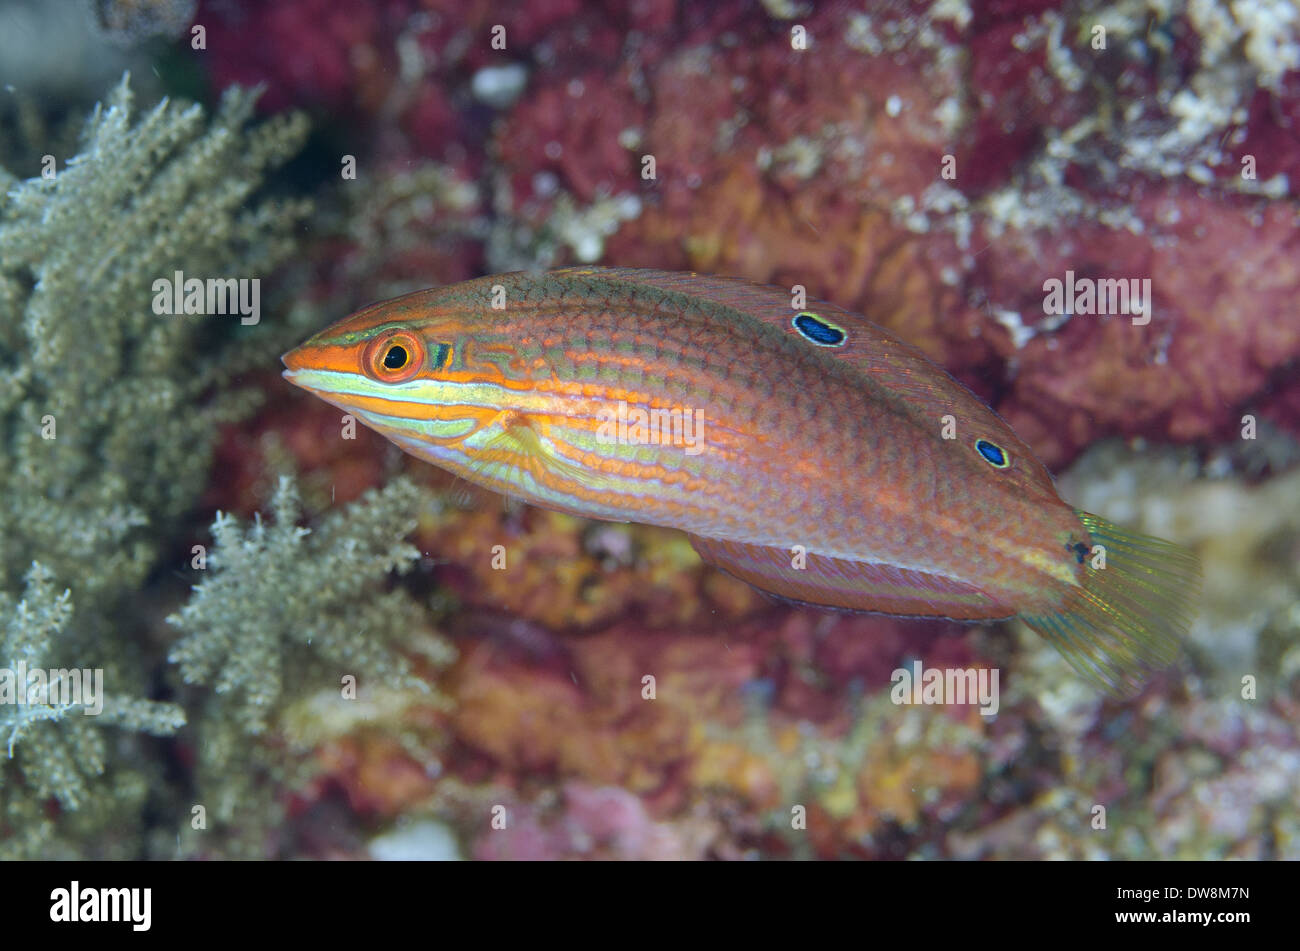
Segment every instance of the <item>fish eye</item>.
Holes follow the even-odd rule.
[[[383,360],[384,365],[387,369],[396,371],[402,369],[406,364],[409,358],[406,350],[399,344],[393,344],[386,353]]]
[[[419,338],[410,332],[399,330],[378,335],[367,344],[362,356],[363,368],[368,376],[377,381],[385,383],[400,383],[411,379],[419,373],[423,366],[425,358],[425,349]]]
[[[986,461],[996,468],[1005,469],[1009,467],[1010,460],[1006,452],[998,445],[985,439],[980,439],[975,442],[975,449]]]

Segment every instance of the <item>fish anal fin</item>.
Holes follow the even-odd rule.
[[[961,620],[1001,619],[1016,613],[969,584],[940,575],[879,563],[857,562],[811,553],[804,554],[799,561],[790,550],[690,535],[691,541],[701,558],[760,589],[789,600],[842,609],[920,617],[937,617]]]

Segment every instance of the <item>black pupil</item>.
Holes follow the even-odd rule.
[[[390,348],[385,355],[383,362],[385,367],[391,370],[401,369],[406,363],[408,358],[406,350],[403,347],[395,345]]]

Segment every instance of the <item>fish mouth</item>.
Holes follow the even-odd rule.
[[[282,377],[291,383],[302,388],[315,392],[314,388],[310,386],[306,378],[310,376],[309,369],[306,365],[301,354],[301,348],[296,348],[282,354],[280,359],[285,368],[282,372]]]
[[[295,351],[290,351],[281,358],[286,367],[281,374],[286,381],[322,400],[347,412],[353,411],[345,394],[338,393],[328,380],[322,378],[321,372],[318,368],[305,364],[301,357],[295,358]]]
[[[281,374],[284,379],[293,385],[319,396],[324,395],[314,384],[312,368],[304,366],[299,359],[294,357],[294,351],[290,351],[281,357],[285,367]]]
[[[333,402],[328,391],[314,385],[317,381],[313,380],[313,372],[303,368],[288,368],[282,371],[281,376],[291,384],[323,399]]]

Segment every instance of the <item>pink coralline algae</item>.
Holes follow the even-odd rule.
[[[390,87],[396,56],[392,43],[395,30],[417,9],[414,0],[382,0],[376,3],[338,2],[331,0],[299,0],[289,3],[202,3],[194,21],[206,27],[211,73],[218,86],[264,84],[266,88],[261,104],[265,110],[279,110],[289,106],[322,108],[356,114],[380,110]]]
[[[1295,209],[1284,203],[1220,196],[1188,184],[1161,183],[1133,188],[1130,208],[1148,226],[1138,235],[1088,222],[1051,241],[1041,231],[1006,235],[989,249],[981,265],[989,284],[1005,303],[1031,311],[1043,295],[1033,280],[1044,274],[1064,279],[1068,269],[1083,277],[1149,277],[1152,294],[1150,323],[1137,327],[1132,316],[1073,316],[1053,333],[1034,336],[1018,351],[1006,340],[1001,348],[1020,365],[1003,411],[1020,434],[1048,456],[1061,459],[1072,447],[1085,445],[1100,432],[1132,436],[1153,435],[1176,441],[1219,439],[1239,429],[1241,415],[1300,354],[1300,323],[1283,318],[1300,287],[1300,238]]]
[[[505,821],[515,825],[483,833],[473,848],[475,859],[547,860],[570,858],[674,860],[704,858],[710,841],[718,834],[715,824],[704,821],[656,822],[648,813],[641,799],[617,787],[594,787],[575,782],[564,786],[562,804],[546,811],[530,803],[505,812]]]

